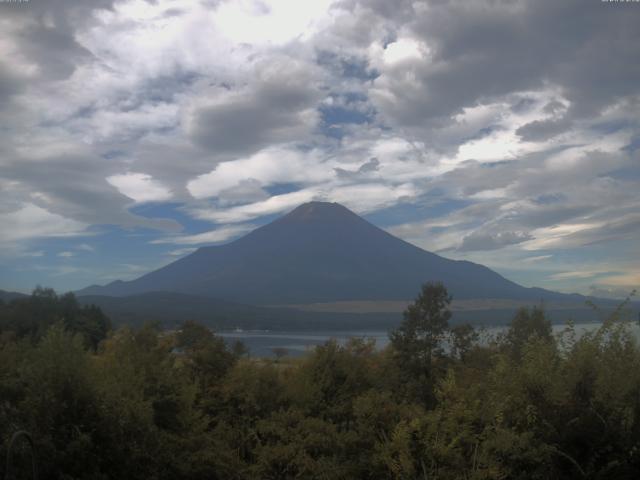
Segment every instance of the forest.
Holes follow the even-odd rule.
[[[366,339],[353,339],[344,345],[330,341],[301,358],[253,358],[241,344],[227,345],[207,327],[188,320],[175,331],[163,330],[159,324],[114,328],[99,308],[79,305],[73,294],[58,295],[50,289],[37,288],[30,297],[0,304],[0,478],[31,478],[31,451],[26,441],[16,441],[5,466],[11,436],[22,429],[32,435],[38,478],[47,479],[561,479],[636,479],[640,474],[640,350],[623,303],[592,331],[580,335],[570,320],[561,334],[555,335],[542,307],[518,309],[504,334],[486,339],[470,326],[453,324],[448,306],[452,300],[442,284],[425,284],[382,350]]]

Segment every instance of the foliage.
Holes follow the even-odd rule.
[[[453,326],[450,330],[449,341],[450,344],[451,355],[461,360],[465,360],[473,347],[479,340],[479,336],[474,327],[468,324],[461,324]]]
[[[6,337],[27,338],[34,342],[38,341],[52,325],[60,322],[70,331],[81,334],[85,343],[95,349],[106,336],[111,327],[110,321],[97,306],[80,306],[74,294],[70,292],[58,297],[52,289],[37,287],[29,297],[16,299],[6,304],[0,304],[0,335]]]
[[[154,325],[107,332],[96,344],[87,333],[86,317],[101,318],[74,304],[73,299],[40,289],[31,300],[1,305],[2,331],[0,338],[0,459],[4,458],[10,433],[22,428],[30,431],[35,439],[41,478],[62,479],[411,479],[510,479],[637,478],[640,473],[640,350],[632,329],[619,310],[592,332],[581,333],[571,324],[555,339],[542,309],[518,310],[506,335],[484,344],[470,326],[447,327],[449,298],[444,287],[432,285],[425,288],[386,349],[380,350],[370,341],[355,338],[343,346],[331,340],[303,358],[249,359],[241,347],[227,347],[222,339],[200,325],[187,321],[177,332],[162,331]]]
[[[520,355],[525,345],[534,337],[548,342],[552,341],[552,328],[550,320],[546,318],[543,307],[534,306],[533,308],[525,307],[521,307],[516,313],[510,325],[506,335],[506,342],[514,355]]]
[[[435,384],[434,357],[442,357],[442,344],[449,326],[448,322],[451,317],[451,313],[448,308],[452,299],[442,283],[427,283],[422,286],[421,292],[414,303],[408,306],[404,313],[404,319],[399,328],[391,332],[389,336],[397,364],[401,367],[400,373],[405,379],[407,384],[411,385],[411,379],[419,379],[419,383],[415,384],[419,395],[427,405],[433,401],[433,388]]]

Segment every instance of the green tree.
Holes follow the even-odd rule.
[[[400,327],[390,333],[390,340],[397,360],[401,368],[412,377],[422,381],[423,387],[432,388],[432,369],[434,356],[442,355],[442,344],[451,314],[449,307],[452,298],[441,282],[423,284],[420,294],[413,303],[404,311],[404,319]],[[423,396],[427,393],[421,388]]]
[[[478,339],[478,334],[471,324],[460,324],[451,328],[449,339],[451,351],[452,355],[464,361],[469,352]]]
[[[99,307],[92,305],[80,305],[72,292],[59,296],[50,288],[36,287],[30,297],[15,299],[0,309],[0,332],[6,333],[11,332],[16,338],[27,338],[36,343],[41,339],[52,325],[61,322],[68,331],[81,334],[87,346],[96,349],[99,343],[104,340],[111,329],[110,319],[103,313]]]
[[[533,336],[547,342],[551,342],[553,339],[551,322],[547,317],[542,307],[534,306],[533,308],[521,307],[516,313],[511,322],[507,333],[505,339],[513,354],[517,356],[521,355],[524,346]]]
[[[227,348],[223,338],[215,335],[209,328],[192,321],[187,321],[182,326],[176,338],[176,346],[184,355],[184,361],[188,366],[194,378],[199,385],[203,395],[208,396],[209,390],[219,384],[220,380],[233,366],[237,360],[237,356]]]

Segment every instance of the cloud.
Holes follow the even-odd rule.
[[[376,172],[379,168],[380,163],[378,159],[374,157],[369,160],[361,165],[358,169],[354,171],[348,170],[341,168],[335,168],[335,172],[339,178],[350,179],[356,179],[360,176],[370,174],[368,173]]]
[[[153,202],[166,201],[171,199],[172,195],[170,191],[156,181],[149,175],[141,173],[125,173],[127,174],[114,175],[106,178],[107,182],[114,186],[124,195],[139,203],[148,202]]]
[[[604,217],[599,221],[595,221],[588,223],[567,223],[540,228],[532,231],[533,238],[523,246],[528,250],[535,250],[555,248],[574,248],[625,239],[632,240],[637,239],[640,235],[640,217],[634,212],[612,221],[606,221]]]
[[[462,251],[485,250],[495,250],[506,246],[519,244],[533,238],[529,233],[518,231],[508,231],[504,232],[493,233],[487,232],[475,232],[464,237],[458,250]]]
[[[540,262],[544,260],[549,260],[547,259],[553,258],[553,255],[541,255],[539,256],[535,256],[529,257],[522,259],[523,262],[530,263],[535,263]]]
[[[417,194],[414,186],[410,183],[402,184],[395,186],[378,183],[368,183],[357,185],[338,186],[326,192],[324,198],[329,201],[334,201],[343,204],[349,208],[361,214],[365,214],[394,205],[400,202],[407,201],[411,201]]]
[[[41,250],[37,250],[39,251],[32,251],[22,252],[18,255],[25,257],[37,258],[45,256],[45,252]]]
[[[167,252],[167,255],[174,256],[182,256],[187,255],[196,251],[196,248],[182,248],[173,250]]]
[[[372,97],[379,109],[397,125],[418,128],[422,125],[448,121],[464,107],[516,92],[541,89],[546,84],[556,85],[566,93],[570,105],[569,114],[571,118],[583,118],[597,114],[608,105],[625,96],[638,94],[639,73],[630,71],[628,67],[633,64],[640,35],[632,26],[636,19],[627,8],[614,8],[599,2],[586,4],[576,1],[558,3],[534,2],[503,3],[479,2],[472,5],[452,1],[413,3],[414,20],[403,26],[403,41],[421,45],[420,53],[399,65],[378,63],[380,74],[374,81]],[[567,27],[565,18],[580,18]],[[388,43],[382,52],[393,48],[396,43]],[[610,36],[611,30],[621,34]]]
[[[91,0],[84,2],[75,2],[67,0],[53,0],[49,2],[0,2],[0,15],[3,20],[2,29],[10,34],[8,38],[10,44],[13,40],[14,59],[23,65],[31,65],[36,78],[44,81],[65,79],[72,75],[77,67],[91,59],[91,54],[76,39],[73,32],[82,25],[93,21],[93,11],[110,9],[114,0]]]
[[[20,76],[11,71],[11,67],[4,62],[0,60],[0,111],[2,111],[8,104],[12,96],[20,92],[24,88]]]
[[[550,276],[551,279],[555,280],[578,279],[589,278],[593,278],[604,274],[609,272],[604,272],[596,270],[576,270],[578,271],[573,271],[557,273]]]
[[[558,119],[536,120],[520,127],[516,130],[516,134],[520,136],[525,141],[543,141],[561,134],[570,128],[571,124],[569,120],[565,118]]]
[[[638,289],[639,282],[634,285],[630,284],[626,286],[600,285],[602,284],[594,285],[589,286],[589,294],[594,297],[598,298],[619,299],[625,299],[630,296],[633,291]],[[636,300],[637,297],[633,296],[631,300]]]
[[[323,26],[323,18],[332,2],[331,0],[320,0],[302,4],[296,0],[279,0],[268,2],[222,2],[216,12],[216,25],[227,37],[240,44],[285,44],[297,38],[310,36]]]
[[[215,170],[194,179],[187,184],[187,188],[193,197],[200,199],[219,196],[250,182],[257,182],[263,186],[267,186],[279,183],[305,183],[325,181],[331,179],[333,173],[322,164],[322,159],[317,151],[299,151],[293,148],[281,147],[273,147],[261,151],[249,157],[227,162],[220,163]]]
[[[242,222],[292,209],[299,205],[319,198],[319,193],[312,190],[303,190],[294,192],[272,196],[266,200],[239,206],[223,209],[201,207],[193,208],[190,213],[195,217],[201,220],[206,220],[218,223],[235,223]]]
[[[222,205],[230,205],[252,203],[265,200],[270,196],[262,187],[261,182],[252,178],[249,178],[238,181],[236,185],[220,191],[217,196]]]
[[[343,184],[330,180],[330,181],[314,183],[307,187],[293,192],[271,196],[265,200],[226,208],[200,206],[190,209],[191,214],[199,219],[220,223],[234,223],[252,220],[263,216],[286,212],[301,204],[315,200],[338,202],[359,213],[363,214],[391,206],[403,201],[407,201],[417,194],[415,188],[409,183],[394,185],[370,182],[365,184]]]
[[[319,118],[316,106],[322,95],[318,83],[320,72],[314,73],[315,67],[287,57],[275,58],[258,66],[249,86],[243,89],[230,91],[226,88],[218,88],[210,94],[211,98],[198,101],[189,118],[188,130],[191,137],[200,146],[214,152],[248,153],[274,143],[304,140],[318,123]]]
[[[24,204],[17,210],[8,212],[0,213],[0,223],[4,226],[0,235],[0,243],[6,246],[20,242],[36,238],[59,237],[75,237],[89,234],[88,230],[88,225],[50,212],[33,204]]]
[[[601,279],[602,283],[620,287],[628,287],[629,285],[633,286],[633,289],[638,289],[640,286],[640,265],[635,261],[631,261],[629,267],[631,267],[629,272],[617,273]]]
[[[157,244],[197,245],[200,244],[214,244],[224,242],[254,229],[255,227],[251,225],[236,225],[234,226],[223,227],[214,230],[192,235],[187,235],[167,237],[160,239],[154,240],[150,243]]]
[[[0,176],[11,181],[11,193],[14,198],[22,198],[54,213],[87,224],[108,224],[117,225],[127,228],[140,227],[174,231],[181,228],[174,220],[151,219],[135,215],[128,211],[131,200],[104,179],[112,176],[107,173],[113,168],[91,153],[86,151],[86,147],[78,148],[74,145],[60,145],[61,151],[57,153],[55,144],[50,146],[52,152],[40,151],[40,145],[32,144],[4,159],[6,163],[0,171]],[[115,180],[131,194],[138,197],[141,201],[161,198],[168,199],[170,195],[144,176],[122,177],[115,176]]]

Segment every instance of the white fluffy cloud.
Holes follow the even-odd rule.
[[[246,233],[254,228],[252,225],[242,225],[238,226],[233,226],[225,227],[214,230],[192,235],[185,235],[175,236],[154,240],[150,243],[157,244],[197,245],[202,244],[213,244],[225,242],[244,233]],[[182,249],[173,252],[174,255],[182,255],[186,250]]]
[[[309,183],[329,180],[333,173],[325,164],[317,151],[303,152],[288,148],[268,148],[247,158],[221,163],[212,171],[198,177],[187,184],[188,191],[196,198],[217,197],[221,192],[236,187],[246,180],[254,180],[265,186],[280,183],[296,182],[301,183]]]
[[[3,227],[0,236],[0,243],[6,246],[36,238],[57,237],[74,237],[87,234],[88,225],[50,212],[31,203],[28,203],[21,206],[16,210],[8,212],[0,213],[0,223]]]
[[[166,201],[171,199],[172,195],[170,191],[156,181],[149,175],[141,173],[128,173],[124,174],[110,176],[106,179],[110,184],[114,186],[123,194],[137,202],[153,202]]]
[[[318,193],[312,190],[302,190],[294,192],[272,196],[266,200],[258,202],[222,209],[201,207],[197,207],[191,210],[192,215],[199,219],[219,223],[232,223],[248,221],[263,216],[290,210],[303,203],[318,199]]]

